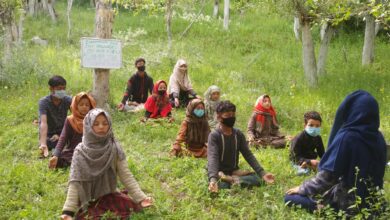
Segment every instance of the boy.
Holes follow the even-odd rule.
[[[300,134],[293,138],[290,148],[290,159],[292,162],[294,167],[297,171],[298,175],[308,174],[311,169],[315,170],[319,164],[319,160],[317,160],[317,157],[322,157],[324,153],[324,147],[322,139],[320,135],[320,129],[322,121],[321,117],[319,113],[314,111],[304,113],[304,130]]]
[[[207,159],[208,157],[208,170],[209,186],[208,188],[210,192],[218,192],[218,188],[230,188],[232,183],[237,183],[244,187],[258,186],[261,184],[259,176],[267,183],[274,183],[274,175],[266,172],[260,165],[252,153],[249,149],[246,139],[242,132],[238,129],[234,129],[236,106],[229,101],[223,101],[216,107],[217,117],[219,124],[215,130],[211,132],[208,138]],[[255,171],[256,174],[246,171],[239,170],[239,151],[243,155],[245,159]]]
[[[146,101],[148,97],[148,93],[152,94],[153,86],[153,80],[145,71],[145,59],[139,57],[135,62],[135,66],[138,71],[134,74],[131,77],[128,81],[126,91],[121,102],[118,106],[119,111],[139,111],[144,109],[143,105]]]
[[[55,75],[49,79],[48,83],[50,92],[50,95],[44,97],[39,100],[39,138],[40,146],[39,148],[43,157],[47,157],[49,153],[48,151],[52,149],[56,146],[63,127],[66,119],[68,110],[69,110],[72,99],[71,97],[66,95],[66,80],[61,76]]]

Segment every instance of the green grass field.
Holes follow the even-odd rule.
[[[207,189],[206,160],[187,158],[170,158],[168,154],[184,115],[183,109],[173,111],[176,121],[172,124],[139,123],[144,113],[126,114],[117,112],[114,107],[120,102],[127,80],[134,71],[133,63],[136,58],[141,56],[147,59],[147,72],[156,80],[161,79],[168,80],[177,58],[185,58],[189,63],[189,72],[195,89],[200,95],[212,84],[220,86],[223,93],[222,99],[228,99],[237,105],[237,126],[244,132],[256,98],[265,92],[271,96],[283,133],[294,135],[303,130],[303,113],[309,110],[318,110],[323,116],[322,137],[326,144],[337,107],[347,94],[357,89],[365,89],[375,96],[380,105],[381,123],[380,129],[390,142],[390,48],[389,39],[384,32],[376,38],[375,63],[367,68],[360,67],[364,31],[340,29],[331,43],[327,68],[328,74],[320,79],[318,88],[309,88],[306,83],[301,62],[301,43],[295,40],[292,29],[292,21],[271,12],[265,7],[247,10],[243,15],[232,12],[229,32],[222,30],[222,20],[206,19],[195,23],[185,37],[179,40],[180,35],[191,22],[178,12],[173,19],[173,43],[172,54],[168,55],[164,16],[159,14],[149,16],[143,13],[136,15],[122,11],[115,17],[114,36],[124,41],[123,68],[111,72],[110,81],[112,114],[114,121],[114,133],[121,143],[128,157],[129,167],[140,183],[143,189],[155,199],[155,206],[135,215],[133,219],[315,219],[319,216],[285,208],[282,197],[286,190],[301,183],[306,177],[296,177],[288,159],[288,149],[278,150],[266,149],[254,151],[255,155],[266,170],[276,175],[276,184],[250,190],[237,188],[220,192],[216,199],[210,196]],[[65,17],[66,3],[62,1],[55,6],[60,16],[57,24],[53,24],[47,16],[28,17],[25,24],[24,45],[17,52],[11,62],[5,65],[1,75],[0,124],[0,219],[59,219],[66,194],[68,170],[48,171],[48,160],[38,159],[38,128],[32,122],[38,118],[38,100],[49,93],[47,82],[50,75],[57,74],[63,75],[68,81],[67,91],[71,94],[92,90],[92,70],[80,67],[80,37],[93,36],[95,9],[76,4],[72,12],[73,29],[71,40],[66,40],[67,26]],[[34,46],[29,40],[34,36],[39,36],[50,41],[47,47]],[[385,186],[386,198],[390,200],[390,173],[388,168],[385,175]],[[318,27],[314,27],[313,32],[318,47]],[[212,3],[206,7],[205,13],[212,15]],[[241,158],[241,167],[249,168],[246,162]],[[192,13],[198,13],[195,6]]]

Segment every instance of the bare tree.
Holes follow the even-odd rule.
[[[68,41],[70,39],[71,31],[71,16],[70,18],[72,6],[73,2],[73,0],[68,0],[67,10],[67,14],[68,30],[67,37]]]

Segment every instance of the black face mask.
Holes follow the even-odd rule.
[[[158,94],[161,96],[163,96],[166,92],[166,90],[158,90]]]
[[[145,66],[144,66],[137,67],[138,70],[142,72],[145,71]]]
[[[235,123],[236,119],[237,118],[233,116],[233,117],[226,118],[222,118],[222,124],[226,125],[228,127],[233,127]]]

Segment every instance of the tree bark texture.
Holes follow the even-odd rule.
[[[68,0],[67,11],[67,16],[68,28],[67,37],[68,41],[70,39],[71,31],[71,12],[72,8],[73,0]]]
[[[311,30],[311,26],[309,21],[303,21],[302,24],[302,50],[303,62],[304,72],[307,80],[309,84],[309,86],[313,87],[317,86],[317,71],[315,54],[314,45],[312,38]]]
[[[219,0],[214,0],[214,6],[213,13],[213,17],[217,18],[219,9]]]
[[[166,17],[166,28],[168,40],[168,49],[169,53],[170,53],[172,46],[172,30],[171,25],[172,21],[173,9],[173,0],[167,0]]]
[[[294,18],[294,24],[293,29],[294,27],[294,32],[296,40],[301,41],[300,33],[301,31],[300,23],[300,19],[296,16]]]
[[[109,2],[104,0],[100,0],[96,2],[95,29],[95,37],[105,39],[109,39],[112,35],[113,13],[111,9],[111,2]],[[109,77],[110,69],[94,69],[94,77],[92,94],[96,101],[98,107],[108,109],[109,87]]]
[[[374,51],[375,31],[375,19],[372,15],[368,15],[364,18],[366,19],[365,34],[364,39],[364,43],[362,55],[362,65],[368,65],[374,62]]]
[[[325,28],[324,26],[322,41],[321,39],[321,44],[318,58],[317,67],[317,73],[318,75],[322,75],[326,74],[326,64],[329,46],[330,42],[335,30],[332,26],[328,24]]]
[[[228,30],[229,26],[229,19],[230,9],[229,11],[230,5],[230,0],[224,0],[224,19],[223,28],[226,30]]]

